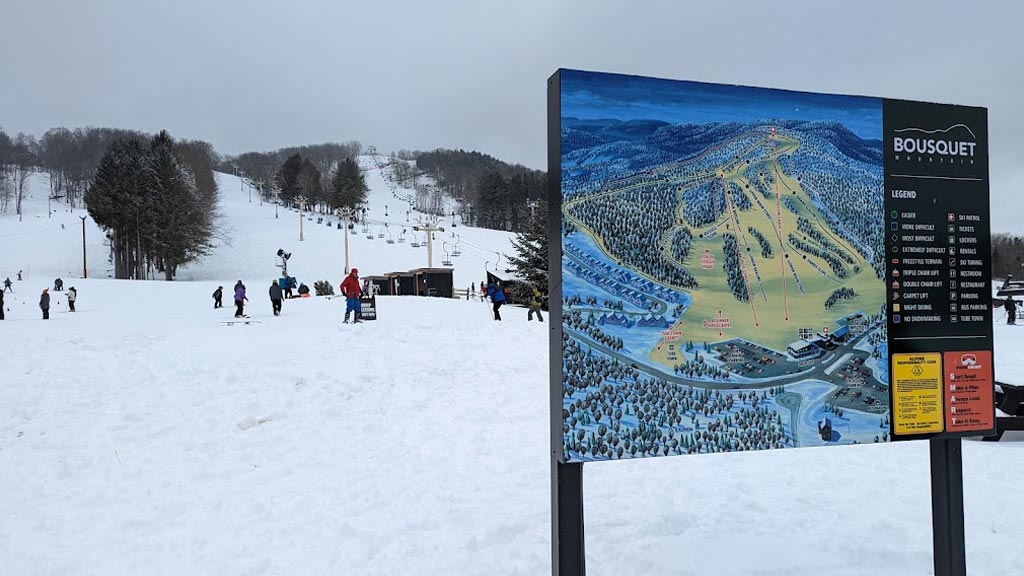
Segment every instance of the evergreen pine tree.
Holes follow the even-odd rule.
[[[513,268],[519,276],[526,279],[530,285],[545,293],[548,289],[548,241],[546,227],[546,221],[542,218],[535,218],[530,227],[524,232],[518,234],[512,241],[516,254],[509,258]]]
[[[368,188],[364,176],[360,170],[356,161],[352,158],[347,158],[339,163],[332,179],[333,192],[332,203],[336,208],[355,208],[365,202]]]

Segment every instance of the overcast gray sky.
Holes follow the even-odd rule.
[[[166,127],[174,136],[209,140],[222,153],[275,149],[288,145],[355,139],[385,150],[447,147],[479,150],[513,162],[545,169],[545,80],[557,67],[576,68],[682,79],[978,105],[989,107],[994,230],[1024,232],[1024,165],[1024,113],[1020,105],[1024,83],[1024,3],[1012,0],[980,2],[685,1],[431,0],[254,0],[96,1],[2,0],[0,7],[0,128],[39,135],[53,126],[112,126],[154,131]]]

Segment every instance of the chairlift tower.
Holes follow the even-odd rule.
[[[413,227],[413,230],[418,232],[421,231],[426,233],[427,246],[428,250],[428,268],[432,268],[432,246],[433,238],[432,234],[437,231],[443,232],[445,229],[437,225],[436,221],[424,222],[421,220],[417,225]]]
[[[540,201],[532,199],[527,199],[527,206],[531,213],[531,221],[535,219],[535,211],[540,205]]]
[[[299,207],[299,216],[300,228],[299,241],[304,241],[303,223],[304,215],[304,210],[307,200],[307,199],[304,195],[300,195],[295,199]]]
[[[344,269],[344,273],[347,275],[349,271],[349,231],[350,221],[356,216],[357,212],[350,207],[336,209],[336,213],[339,218],[343,219],[344,223],[344,236],[345,240],[344,245],[344,256],[345,260]]]

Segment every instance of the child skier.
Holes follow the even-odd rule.
[[[214,305],[214,309],[222,308],[223,286],[219,286],[215,291],[212,296],[215,301]]]

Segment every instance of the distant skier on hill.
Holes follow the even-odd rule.
[[[245,286],[240,281],[236,286],[234,296],[236,308],[235,318],[239,318],[244,317],[244,302],[247,300]]]
[[[499,309],[505,302],[505,294],[502,288],[492,282],[486,286],[486,294],[490,297],[493,305],[493,310],[494,318],[497,322],[501,320]]]
[[[63,282],[61,278],[57,278],[54,282],[54,292],[58,292],[63,290]]]
[[[11,278],[7,277],[4,282],[4,290],[2,291],[8,291],[12,293],[13,293],[12,283]]]
[[[18,281],[22,281],[22,270],[19,270],[17,274],[17,279]]]
[[[274,280],[269,289],[269,295],[272,305],[272,311],[274,316],[281,316],[283,293],[278,280]]]
[[[352,268],[348,276],[342,282],[340,286],[341,294],[346,297],[346,311],[344,319],[344,323],[348,323],[350,313],[353,314],[353,323],[357,323],[361,322],[359,317],[360,311],[360,299],[361,292],[358,275],[358,269]]]
[[[222,286],[218,286],[218,288],[213,292],[212,296],[214,300],[214,309],[222,308],[223,288]]]
[[[72,285],[67,292],[67,297],[69,308],[69,312],[75,312],[75,304],[77,297],[77,291]]]
[[[42,312],[43,318],[45,320],[49,319],[50,297],[48,290],[48,288],[44,288],[39,302],[39,306]]]

